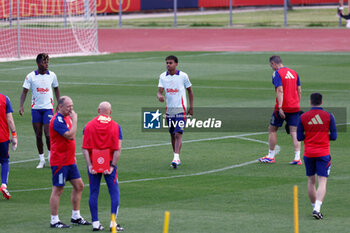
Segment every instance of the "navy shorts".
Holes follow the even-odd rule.
[[[295,128],[298,124],[298,121],[300,117],[300,116],[299,112],[293,113],[285,113],[286,118],[284,119],[280,117],[279,111],[276,111],[276,109],[273,113],[270,121],[270,125],[278,127],[280,127],[282,126],[284,121],[286,121],[288,126],[295,126]]]
[[[168,115],[166,116],[167,124],[169,128],[169,133],[171,134],[180,133],[182,134],[184,130],[184,128],[186,124],[186,116],[182,113],[180,113],[173,116]]]
[[[33,109],[31,110],[32,118],[32,123],[36,123],[49,124],[51,119],[53,116],[53,110],[51,109]]]
[[[312,157],[312,158],[304,156],[304,160],[306,171],[306,175],[308,176],[312,176],[316,174],[319,176],[328,177],[330,173],[331,163],[331,156],[329,155],[325,156],[319,157]]]
[[[74,165],[64,166],[59,168],[58,166],[53,166],[51,167],[52,173],[52,180],[53,186],[64,186],[66,181],[77,179],[82,177],[81,176],[78,169],[76,164],[72,164]]]
[[[3,163],[8,161],[9,159],[9,141],[5,141],[5,142],[0,143],[0,163]]]

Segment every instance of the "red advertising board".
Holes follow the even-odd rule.
[[[112,13],[119,12],[119,4],[120,0],[97,0],[97,13]],[[122,11],[125,12],[131,12],[140,11],[141,1],[142,0],[122,0]]]
[[[19,0],[19,11],[21,17],[48,16],[59,15],[64,15],[64,0]],[[97,6],[97,13],[112,13],[119,12],[119,0],[96,0]],[[8,5],[11,1],[7,0],[0,0],[0,18],[9,18],[10,13],[10,9],[12,9],[12,17],[17,17],[17,1],[12,1],[12,6]],[[81,14],[85,12],[84,6],[84,2],[87,0],[66,0],[67,7],[67,11],[76,14]],[[122,8],[123,12],[127,12],[140,11],[140,0],[122,0]],[[94,11],[90,8],[90,12]]]
[[[44,16],[63,15],[64,13],[64,0],[19,0],[20,17],[25,17]],[[121,0],[96,0],[97,6],[97,13],[115,13],[119,12],[119,4]],[[283,5],[284,0],[232,0],[234,6],[253,6],[276,5]],[[12,1],[6,0],[0,0],[0,18],[9,18],[10,14],[10,9],[12,9],[12,16],[14,19],[17,15],[17,1],[13,0]],[[138,12],[142,10],[140,5],[147,3],[145,0],[122,0],[122,8],[123,12]],[[67,5],[67,9],[74,14],[83,14],[86,9],[84,9],[84,4],[86,0],[65,0]],[[228,7],[230,0],[198,0],[198,7],[210,8],[221,7]],[[340,0],[290,0],[291,4],[294,5],[323,4],[338,3]],[[8,5],[12,2],[12,6]],[[89,12],[93,12],[91,8]],[[90,2],[95,0],[88,0]]]

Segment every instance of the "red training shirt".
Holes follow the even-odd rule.
[[[71,129],[72,123],[70,116],[63,117],[60,113],[56,113],[51,120],[49,125],[50,141],[51,148],[50,165],[53,166],[67,166],[72,165],[76,163],[75,154],[75,140],[70,140],[64,137],[63,134]]]
[[[283,87],[283,97],[282,110],[287,113],[292,113],[299,112],[300,110],[299,102],[299,98],[297,90],[297,87],[300,86],[300,80],[298,74],[293,70],[286,67],[282,67],[273,73],[273,83],[276,89],[279,85]],[[275,110],[278,110],[278,100],[276,97],[276,101]]]
[[[7,120],[7,113],[11,113],[13,112],[12,107],[10,101],[8,97],[2,94],[0,94],[0,143],[5,142],[9,140],[9,128]]]
[[[92,120],[88,122],[84,130],[84,135],[82,149],[88,149],[90,153],[90,160],[91,158],[91,149],[110,149],[110,161],[114,160],[113,159],[113,153],[115,150],[119,150],[119,142],[122,138],[122,134],[119,125],[115,122],[114,122],[110,116],[103,115],[99,115]]]

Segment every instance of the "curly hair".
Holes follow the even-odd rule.
[[[49,61],[49,55],[46,53],[41,53],[39,54],[38,54],[36,58],[36,62],[39,63],[42,61]]]

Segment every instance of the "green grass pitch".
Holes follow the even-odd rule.
[[[327,194],[322,209],[325,219],[317,222],[311,216],[312,209],[307,196],[307,180],[304,166],[291,166],[287,164],[294,156],[290,137],[283,130],[277,135],[281,151],[276,157],[276,165],[248,163],[267,153],[267,133],[253,134],[241,138],[228,136],[240,135],[245,132],[184,133],[181,157],[183,165],[175,170],[170,167],[172,152],[168,133],[146,133],[141,131],[141,107],[165,107],[156,97],[159,74],[165,70],[165,57],[170,54],[166,52],[149,52],[145,53],[125,53],[96,56],[61,58],[51,58],[50,67],[58,76],[61,95],[71,96],[74,102],[74,108],[78,115],[78,132],[76,140],[77,161],[84,183],[88,184],[86,165],[81,152],[81,133],[85,124],[97,114],[97,107],[100,102],[106,100],[111,102],[113,109],[112,117],[122,126],[124,139],[122,155],[118,165],[121,199],[118,221],[130,233],[141,233],[162,232],[164,212],[170,211],[170,232],[194,233],[263,232],[293,232],[293,185],[299,185],[299,212],[300,232],[346,232],[350,225],[348,218],[350,185],[349,132],[340,132],[337,141],[331,143],[332,165]],[[18,150],[10,153],[11,159],[9,183],[8,188],[12,195],[10,200],[0,199],[0,232],[81,232],[92,231],[90,227],[81,226],[66,230],[49,229],[50,212],[49,199],[51,191],[51,172],[49,168],[35,170],[37,154],[30,113],[30,94],[26,98],[24,118],[18,115],[19,100],[25,75],[36,68],[34,60],[0,63],[0,78],[1,92],[11,97],[19,142]],[[174,52],[179,58],[179,69],[188,73],[193,86],[195,107],[269,107],[273,108],[275,95],[271,80],[272,71],[267,60],[274,53],[186,52]],[[325,107],[346,107],[349,111],[350,83],[350,53],[279,53],[285,65],[297,71],[301,77],[302,93],[301,106],[309,107],[309,94],[316,91],[323,93]],[[99,200],[99,215],[101,223],[108,228],[110,216],[110,204],[107,187],[102,185]],[[60,202],[59,215],[62,222],[69,223],[71,214],[70,185],[67,185]],[[86,185],[81,202],[81,213],[87,220],[91,220],[88,204],[89,189]],[[197,142],[187,142],[195,139],[202,139]],[[265,119],[267,128],[269,119]]]

